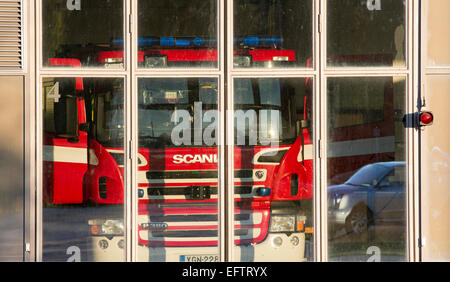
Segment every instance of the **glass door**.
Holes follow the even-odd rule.
[[[408,244],[408,227],[411,223],[407,207],[412,190],[407,180],[410,169],[407,138],[412,129],[406,127],[408,103],[413,101],[408,93],[413,78],[411,70],[411,40],[411,23],[408,15],[412,10],[412,1],[391,1],[373,0],[364,1],[348,0],[342,1],[328,0],[323,3],[327,7],[323,17],[326,22],[323,36],[325,56],[323,60],[324,76],[322,82],[322,96],[326,101],[322,108],[326,117],[326,124],[323,128],[326,144],[326,172],[322,176],[325,185],[327,200],[323,203],[327,220],[327,261],[404,261],[409,259]]]
[[[164,261],[193,262],[235,261],[372,261],[409,259],[411,215],[408,208],[413,193],[409,190],[410,165],[408,157],[410,128],[405,128],[404,120],[410,107],[413,87],[412,1],[390,0],[183,0],[155,1],[97,0],[83,1],[41,0],[38,5],[39,23],[38,76],[38,164],[39,201],[38,210],[38,259],[43,260],[74,261]]]
[[[44,261],[127,261],[127,224],[126,215],[129,180],[129,160],[127,152],[129,136],[128,106],[129,84],[129,62],[125,46],[128,22],[125,17],[129,8],[126,2],[121,0],[64,1],[56,0],[41,0],[37,6],[40,20],[38,27],[38,56],[35,63],[39,66],[37,78],[38,129],[37,135],[38,141],[38,195],[38,259]],[[114,249],[114,254],[108,255],[107,250]]]
[[[318,7],[314,1],[259,1],[235,0],[230,3],[232,7],[233,64],[229,76],[232,87],[228,93],[234,123],[227,128],[233,143],[232,162],[231,160],[233,195],[234,232],[230,234],[234,247],[232,251],[232,261],[286,261],[297,262],[314,260],[314,176],[314,116],[316,69],[316,54],[313,50],[316,42],[315,15]]]
[[[137,15],[137,58],[133,109],[136,123],[135,132],[137,163],[134,187],[137,191],[133,204],[137,205],[133,213],[135,217],[135,260],[141,261],[219,262],[219,199],[221,195],[221,185],[219,181],[219,134],[219,100],[223,93],[220,83],[223,77],[219,71],[220,58],[219,21],[219,10],[220,2],[216,0],[186,1],[181,0],[165,1],[154,1],[140,0],[135,7]]]
[[[137,165],[135,172],[134,227],[136,234],[134,241],[136,261],[178,261],[191,262],[227,260],[246,261],[262,261],[275,260],[300,261],[313,260],[313,178],[312,111],[314,95],[313,19],[314,7],[312,0],[301,3],[294,1],[202,1],[195,3],[178,0],[164,2],[140,0],[135,7],[137,12],[136,71],[134,99]],[[303,32],[294,35],[288,32],[293,25]]]

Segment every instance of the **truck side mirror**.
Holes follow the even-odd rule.
[[[68,95],[66,96],[62,96],[59,101],[54,103],[54,126],[56,135],[60,137],[75,139],[78,137],[78,124],[77,101],[77,97]]]
[[[301,133],[302,135],[303,130],[301,129],[308,128],[310,124],[310,120],[297,120],[296,123],[296,134],[298,137]]]
[[[87,133],[89,132],[90,124],[88,123],[83,123],[79,124],[79,131],[85,132]]]

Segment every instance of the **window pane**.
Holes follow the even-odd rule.
[[[43,261],[119,261],[124,260],[124,222],[123,218],[124,172],[124,106],[123,78],[53,78],[43,78],[43,171]]]
[[[239,68],[246,67],[272,68],[273,67],[312,67],[312,1],[282,0],[234,0],[234,66]]]
[[[138,10],[138,53],[138,67],[151,68],[180,67],[217,67],[217,30],[216,26],[217,16],[217,0],[192,0],[188,1],[184,0],[161,1],[155,0],[140,0]]]
[[[234,157],[235,221],[234,240],[235,241],[235,261],[298,261],[313,260],[313,153],[311,120],[312,92],[310,78],[237,78],[233,80],[234,88],[234,122],[235,138]]]
[[[369,67],[382,66],[405,66],[405,40],[406,36],[405,27],[405,0],[327,0],[327,62],[328,66],[363,66]]]
[[[217,105],[218,87],[216,78],[142,78],[138,80],[138,133],[139,137],[138,160],[138,227],[138,261],[160,261],[211,262],[218,261],[218,171],[217,163],[218,159],[216,133],[218,121],[218,110]]]
[[[327,78],[328,138],[328,253],[330,261],[406,261],[406,173],[405,150],[405,129],[402,121],[405,114],[405,79],[401,77],[347,77],[343,78]]]
[[[123,0],[94,0],[84,1],[78,0],[74,1],[58,0],[42,0],[42,41],[43,65],[50,67],[54,66],[79,67],[116,68],[123,68]]]

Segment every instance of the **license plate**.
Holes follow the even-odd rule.
[[[122,63],[105,63],[104,67],[110,69],[116,69],[123,68],[124,66],[124,64]]]
[[[178,95],[178,92],[174,91],[166,91],[165,94],[165,98],[168,99],[177,99]]]
[[[219,259],[218,255],[180,255],[180,262],[218,262],[219,260]]]

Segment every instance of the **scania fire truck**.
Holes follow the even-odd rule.
[[[196,261],[213,261],[218,259],[218,144],[217,140],[218,94],[217,80],[210,78],[178,78],[143,78],[138,80],[138,111],[137,192],[138,200],[137,231],[139,260]],[[313,171],[309,110],[305,109],[311,97],[304,93],[295,92],[285,78],[243,78],[234,80],[235,110],[234,188],[235,251],[237,260],[266,261],[276,260],[291,261],[305,261],[305,231],[310,232]],[[122,78],[100,79],[78,78],[55,78],[44,81],[45,92],[44,103],[44,199],[48,205],[73,204],[122,205],[124,201],[124,86]],[[210,38],[190,37],[148,37],[139,39],[138,63],[145,68],[160,68],[188,64],[207,64],[217,62],[216,42]],[[240,46],[234,55],[234,63],[238,66],[285,64],[296,61],[294,51],[281,49],[281,38],[250,36],[235,39],[235,45]],[[103,218],[89,219],[94,260],[122,260],[124,245],[123,218]],[[49,65],[76,67],[92,64],[113,67],[123,64],[122,39],[113,39],[110,43],[99,47],[96,57],[83,60],[82,50],[60,58],[50,58]],[[303,89],[308,89],[307,80],[303,84]]]

